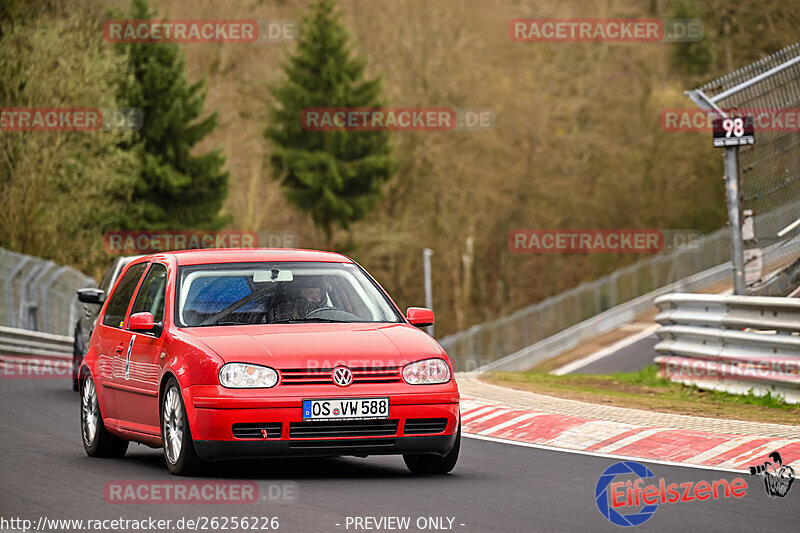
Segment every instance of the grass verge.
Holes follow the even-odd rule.
[[[594,403],[662,412],[697,416],[794,425],[800,424],[800,405],[785,404],[782,397],[769,394],[765,396],[747,395],[735,395],[717,391],[704,391],[695,387],[674,383],[659,376],[657,365],[651,365],[637,372],[606,375],[572,374],[561,376],[532,372],[492,372],[481,378],[488,382],[511,388]]]

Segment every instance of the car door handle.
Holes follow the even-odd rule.
[[[115,349],[115,350],[117,353],[121,353],[124,349],[125,348],[125,344],[124,343],[120,343]]]

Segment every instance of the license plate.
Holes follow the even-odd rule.
[[[389,398],[382,398],[323,399],[303,400],[303,420],[353,420],[384,419],[388,418],[389,408]]]

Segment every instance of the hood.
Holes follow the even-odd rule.
[[[444,353],[436,341],[424,332],[406,324],[314,324],[226,326],[189,328],[182,330],[206,345],[226,362],[245,362],[270,366],[278,369],[299,368],[332,368],[339,365],[354,367],[385,366],[401,366],[411,361],[432,357],[439,357]]]

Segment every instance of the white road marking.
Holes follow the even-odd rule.
[[[480,416],[476,418],[463,418],[462,420],[466,421],[470,424],[474,424],[479,422],[483,422],[511,412],[513,410],[507,409],[497,409],[495,412],[487,413]]]
[[[720,464],[733,467],[743,464],[747,466],[755,466],[756,457],[764,456],[787,445],[799,442],[794,439],[775,439],[745,452]],[[796,461],[790,464],[797,466],[800,461]]]
[[[594,420],[566,430],[547,443],[551,445],[563,447],[573,447],[581,449],[585,449],[636,428],[634,425],[609,421]]]
[[[761,439],[763,437],[751,436],[744,436],[740,437],[732,438],[731,439],[708,450],[687,460],[694,462],[702,462],[706,460],[712,459],[748,442]]]
[[[495,433],[508,427],[518,424],[527,420],[535,417],[544,415],[546,413],[528,413],[516,417],[512,419],[492,427],[486,429],[479,432],[479,434],[486,435],[491,433]]]
[[[645,429],[620,440],[609,444],[597,450],[598,453],[609,453],[615,450],[617,450],[635,442],[642,440],[654,434],[668,430],[668,428],[653,428],[649,429]]]
[[[471,420],[477,416],[481,416],[485,414],[498,408],[495,406],[487,406],[471,412],[464,414],[462,412],[462,421],[466,421]]]

